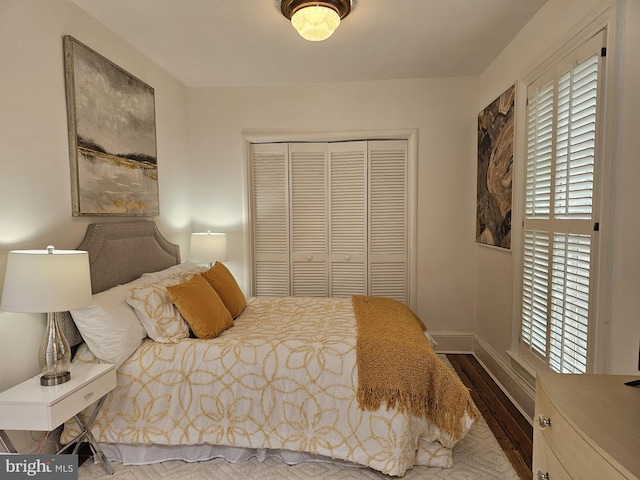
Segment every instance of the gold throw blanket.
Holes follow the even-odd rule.
[[[479,413],[472,400],[468,390],[437,356],[424,335],[424,324],[410,309],[399,301],[383,297],[353,296],[352,300],[357,322],[357,338],[358,398],[360,409],[377,411],[384,402],[388,409],[396,407],[402,411],[408,411],[421,418],[426,418],[457,441],[462,436],[462,420],[466,413],[474,420],[479,419]]]

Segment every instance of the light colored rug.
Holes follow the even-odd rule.
[[[262,462],[253,458],[244,462],[233,464],[223,459],[216,459],[204,462],[188,463],[181,461],[170,461],[156,464],[139,466],[124,466],[120,463],[112,462],[115,472],[114,476],[107,475],[101,465],[88,461],[81,465],[78,472],[78,480],[107,480],[111,479],[134,480],[155,480],[159,479],[172,480],[297,480],[307,479],[326,480],[330,479],[355,480],[389,479],[389,477],[378,472],[364,467],[339,465],[319,462],[307,462],[296,465],[288,465],[276,458],[271,457]],[[473,426],[465,438],[455,446],[453,451],[454,467],[447,469],[415,466],[405,474],[404,479],[489,480],[518,480],[518,476],[485,421],[481,419],[477,424]],[[445,356],[440,357],[451,367]]]

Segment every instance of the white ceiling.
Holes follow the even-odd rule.
[[[547,0],[353,0],[353,8],[332,37],[323,42],[308,42],[300,37],[280,11],[277,0],[71,0],[90,15],[112,30],[189,87],[315,83],[477,75],[482,72]]]

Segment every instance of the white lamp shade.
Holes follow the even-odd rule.
[[[336,11],[330,8],[322,6],[307,6],[296,11],[291,18],[292,25],[304,39],[311,41],[321,41],[326,39],[331,36],[340,23],[340,17]]]
[[[8,257],[2,299],[0,309],[13,312],[59,312],[89,306],[92,302],[91,282],[88,255],[87,251],[67,250],[56,250],[52,248],[49,250],[22,250],[10,251]]]
[[[228,261],[227,242],[227,238],[225,233],[220,233],[204,232],[202,233],[192,233],[191,238],[189,259],[194,262],[199,263],[212,263],[216,261]]]

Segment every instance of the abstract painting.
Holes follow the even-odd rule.
[[[482,244],[509,249],[511,248],[512,177],[513,171],[515,84],[478,114],[478,153],[476,242]]]
[[[65,72],[70,149],[72,204],[74,216],[156,216],[159,212],[154,89],[70,36],[64,36]]]

